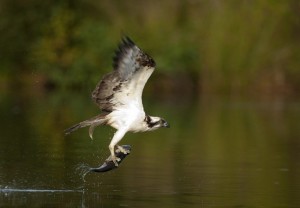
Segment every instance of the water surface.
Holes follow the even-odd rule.
[[[102,164],[109,154],[107,146],[114,132],[110,127],[96,128],[93,141],[88,138],[88,129],[81,129],[66,137],[62,133],[64,129],[77,122],[93,116],[97,113],[97,109],[87,96],[51,93],[44,95],[18,96],[7,94],[1,95],[0,110],[1,135],[0,146],[0,207],[152,207],[300,207],[300,132],[299,128],[300,118],[300,103],[295,101],[260,101],[249,99],[238,99],[229,101],[225,99],[207,98],[192,102],[184,101],[168,101],[145,99],[145,109],[151,115],[161,115],[171,124],[171,129],[161,129],[154,132],[131,134],[127,134],[121,143],[132,145],[132,152],[122,163],[119,168],[107,173],[93,173],[86,175],[84,182],[76,168],[82,164],[87,164],[94,167]]]

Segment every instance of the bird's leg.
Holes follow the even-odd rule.
[[[117,144],[123,137],[127,131],[127,128],[122,128],[124,129],[119,129],[114,135],[114,136],[111,141],[109,145],[109,149],[111,153],[111,160],[114,162],[115,166],[118,166],[118,161],[120,161],[120,158],[116,157],[115,152],[115,147]]]
[[[115,145],[110,144],[109,147],[109,149],[111,153],[110,159],[114,162],[115,166],[118,166],[118,163],[121,159],[116,156],[115,153],[114,148],[115,150]]]
[[[130,150],[127,150],[121,146],[117,145],[117,149],[124,154],[125,154],[125,155],[130,153]]]

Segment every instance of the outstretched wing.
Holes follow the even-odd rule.
[[[124,37],[121,42],[113,60],[114,60],[113,64],[114,70],[110,73],[104,76],[102,80],[98,83],[95,89],[92,94],[92,98],[102,111],[110,112],[116,109],[121,106],[125,106],[133,103],[139,107],[139,108],[143,109],[142,100],[142,93],[145,85],[154,70],[155,64],[154,60],[148,55],[135,45],[133,41],[127,37]]]

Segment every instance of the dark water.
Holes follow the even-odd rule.
[[[0,111],[1,134],[0,147],[0,207],[150,207],[284,207],[300,207],[300,102],[242,100],[238,99],[229,101],[220,99],[204,98],[194,102],[150,100],[145,101],[148,114],[163,116],[171,124],[171,128],[147,133],[127,134],[121,143],[132,145],[132,152],[115,171],[104,173],[92,173],[87,175],[83,181],[77,168],[83,164],[99,166],[109,154],[107,147],[114,131],[108,127],[96,128],[93,141],[88,138],[88,129],[82,129],[67,137],[62,134],[63,130],[73,124],[96,114],[98,110],[87,97],[79,97],[77,92],[71,96],[67,93],[43,95],[29,94],[17,95],[1,94]]]

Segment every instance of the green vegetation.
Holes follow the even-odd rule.
[[[1,80],[0,88],[15,86],[34,85],[38,82],[42,86],[53,86],[60,88],[83,87],[83,85],[94,86],[104,72],[111,70],[111,62],[114,50],[122,34],[127,34],[141,47],[154,57],[158,66],[158,70],[162,75],[156,85],[173,83],[183,85],[180,81],[184,77],[193,89],[196,93],[207,92],[236,93],[246,92],[275,93],[288,93],[295,92],[300,89],[300,27],[299,2],[295,0],[279,1],[266,0],[242,1],[233,0],[225,1],[204,1],[168,0],[155,3],[147,0],[142,2],[130,0],[126,1],[106,0],[97,2],[89,0],[59,1],[47,0],[43,1],[33,0],[25,1],[17,0],[13,1],[3,0],[0,4],[0,72]],[[169,86],[164,86],[166,92],[172,92]]]

